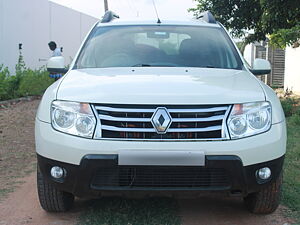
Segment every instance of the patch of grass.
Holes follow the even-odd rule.
[[[24,172],[25,175],[29,175],[34,172],[36,172],[37,168],[37,162],[35,161],[29,165],[24,171]]]
[[[91,225],[97,224],[100,225],[180,225],[180,218],[178,215],[178,210],[177,201],[173,199],[167,198],[156,198],[136,199],[114,198],[103,198],[98,200],[94,200],[88,210],[81,215],[78,224]]]
[[[4,200],[8,195],[9,193],[14,192],[15,189],[20,186],[24,183],[24,181],[16,180],[9,180],[4,186],[4,188],[0,188],[0,202]]]
[[[32,172],[33,171],[30,167],[32,166],[30,165],[29,169],[25,171],[19,171],[19,174],[17,175],[12,175],[8,177],[4,177],[7,179],[7,182],[3,183],[0,182],[0,202],[4,200],[8,195],[10,193],[15,191],[15,189],[19,187],[25,182],[19,179],[22,178],[26,175],[26,171],[30,171],[29,170]]]
[[[294,106],[298,103],[297,99],[290,97],[289,98],[285,98],[281,99],[281,104],[284,111],[286,117],[289,117],[293,115],[297,109],[298,108]]]
[[[5,196],[6,198],[8,194],[14,191],[14,189],[12,188],[1,188],[0,191],[0,202],[4,200],[5,198]]]
[[[295,114],[288,118],[287,119],[287,130],[288,134],[287,145],[287,150],[285,162],[284,167],[284,174],[283,195],[283,203],[291,209],[291,215],[297,219],[300,225],[300,115]]]

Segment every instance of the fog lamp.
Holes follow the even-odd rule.
[[[271,176],[271,172],[270,168],[266,167],[259,169],[257,172],[258,179],[259,178],[263,180],[269,179]]]
[[[65,174],[64,169],[60,167],[56,166],[52,167],[50,172],[52,177],[56,179],[62,178]]]

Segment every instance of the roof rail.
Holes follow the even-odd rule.
[[[216,23],[216,21],[214,17],[210,11],[207,11],[200,13],[198,17],[196,18],[199,19],[201,18],[208,23]]]
[[[101,23],[106,23],[110,22],[114,19],[116,18],[120,18],[118,15],[111,11],[106,11],[101,21]]]

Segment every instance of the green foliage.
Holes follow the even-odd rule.
[[[296,114],[292,115],[290,118],[290,122],[292,125],[299,126],[300,124],[300,115]]]
[[[48,73],[47,71],[39,70],[34,70],[36,71],[30,70],[26,70],[24,73],[19,85],[18,92],[18,94],[22,96],[35,95],[40,95],[53,83],[53,79],[50,78]]]
[[[270,35],[270,41],[271,45],[276,46],[280,48],[286,48],[284,47],[293,45],[295,47],[299,47],[300,35],[300,23],[297,25],[289,29],[280,29],[274,33]]]
[[[253,30],[254,34],[248,35],[245,40],[248,43],[255,41],[265,40],[268,34],[272,44],[276,47],[285,47],[285,44],[289,45],[300,39],[299,29],[300,19],[300,5],[299,0],[295,1],[296,0],[246,0],[240,1],[226,0],[222,1],[218,0],[195,0],[197,4],[196,8],[193,8],[188,11],[193,12],[195,16],[198,16],[200,12],[209,10],[215,15],[216,19],[222,23],[226,28],[230,29],[233,35],[237,37],[242,37],[246,35],[247,31]]]
[[[237,42],[236,44],[242,54],[243,54],[244,51],[247,44],[244,42]]]
[[[14,75],[10,75],[8,68],[4,68],[2,76],[2,78],[0,86],[4,87],[3,88],[1,92],[0,90],[0,100],[4,100],[11,99],[19,97],[21,97],[18,92],[19,85],[22,78],[26,69],[22,54],[20,53],[18,61],[18,62],[15,68],[16,70],[16,74]]]
[[[18,62],[16,66],[15,65],[16,75],[18,76],[22,75],[23,71],[27,69],[26,68],[23,56],[21,51],[20,49],[19,55]]]
[[[21,53],[16,68],[16,75],[11,75],[7,67],[0,65],[0,101],[22,97],[32,95],[41,95],[45,91],[48,86],[52,84],[54,80],[50,78],[48,72],[42,69],[38,70],[32,70],[26,67]]]
[[[5,100],[14,98],[18,97],[17,91],[19,82],[21,78],[21,74],[18,74],[18,76],[11,76],[9,71],[7,67],[4,68],[3,65],[1,70],[0,68],[0,100]]]
[[[5,99],[7,92],[7,87],[6,80],[8,76],[9,78],[9,72],[7,67],[3,67],[3,65],[0,65],[0,101],[1,99],[1,98]]]
[[[296,220],[298,220],[295,224],[300,223],[300,150],[299,152],[300,146],[300,141],[299,143],[300,135],[300,114],[293,114],[291,117],[287,118],[287,130],[288,134],[287,145],[287,149],[285,161],[284,166],[284,172],[283,195],[283,203],[291,209],[290,215],[295,217]],[[299,105],[298,108],[299,110]]]
[[[284,111],[286,117],[289,117],[293,115],[295,110],[297,109],[293,106],[297,103],[296,99],[289,97],[287,98],[285,98],[281,99],[281,104]]]
[[[219,21],[226,27],[231,29],[233,35],[237,37],[241,37],[244,35],[245,29],[254,29],[258,25],[254,24],[259,21],[262,14],[262,11],[259,0],[250,0],[238,1],[226,0],[222,1],[218,0],[196,0],[197,4],[196,8],[189,9],[193,12],[195,16],[198,16],[201,12],[209,10],[215,17]]]

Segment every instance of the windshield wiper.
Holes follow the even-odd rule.
[[[178,65],[170,63],[156,63],[148,64],[140,63],[132,66],[133,67],[174,67],[178,66]]]
[[[215,66],[211,65],[208,65],[204,67],[208,68],[217,68]]]
[[[140,64],[136,64],[130,67],[149,67],[153,66],[149,64],[145,64],[139,63]]]

